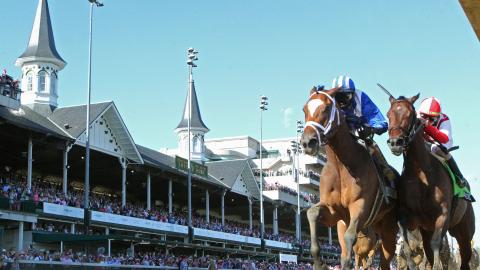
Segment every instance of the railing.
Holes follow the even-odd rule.
[[[188,227],[186,226],[145,219],[100,212],[96,211],[92,211],[91,221],[106,224],[113,224],[122,226],[139,228],[176,234],[187,235],[188,233]],[[209,239],[225,242],[225,241],[246,243],[256,245],[260,245],[261,241],[259,238],[249,237],[237,234],[227,233],[216,231],[197,228],[194,228],[194,237]],[[84,209],[49,203],[43,203],[43,214],[61,216],[71,218],[82,219],[84,216]],[[270,247],[285,249],[293,249],[292,244],[284,242],[270,240],[266,240],[266,245]]]
[[[20,98],[20,93],[21,93],[20,89],[11,87],[8,85],[4,85],[0,84],[0,94],[6,97],[8,97],[15,100],[19,100]]]
[[[21,211],[19,212],[35,213],[37,209],[41,208],[42,204],[38,202],[35,202],[31,200],[12,200],[8,198],[0,198],[0,209],[2,210]]]

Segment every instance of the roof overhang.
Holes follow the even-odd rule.
[[[476,34],[478,39],[480,40],[480,1],[476,0],[459,0],[460,3]]]

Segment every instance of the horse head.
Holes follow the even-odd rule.
[[[418,127],[420,127],[413,104],[418,99],[420,94],[418,94],[410,98],[407,98],[402,96],[397,99],[390,97],[391,106],[387,114],[389,122],[389,128],[388,130],[389,138],[387,142],[393,154],[397,155],[397,156],[405,152],[406,148],[418,131]]]
[[[340,124],[340,113],[335,101],[334,96],[341,89],[339,87],[328,90],[320,90],[316,87],[313,87],[310,92],[310,96],[303,108],[305,116],[305,128],[301,140],[302,147],[307,155],[316,155],[319,153],[320,145],[326,143],[328,139],[332,137],[335,132],[336,127]]]

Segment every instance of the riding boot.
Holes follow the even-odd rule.
[[[373,143],[371,147],[372,150],[371,153],[374,157],[381,169],[384,176],[385,177],[386,177],[390,184],[390,187],[395,188],[395,182],[397,178],[397,176],[393,169],[389,165],[386,160],[376,143]]]
[[[467,181],[464,177],[459,168],[456,162],[453,157],[447,160],[448,167],[449,166],[453,173],[456,177],[457,183],[460,187],[464,187],[467,185]]]

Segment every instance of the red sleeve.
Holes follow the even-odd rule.
[[[447,143],[449,141],[449,137],[445,134],[436,128],[436,127],[429,125],[424,128],[425,132],[430,136],[436,141],[443,144]]]

